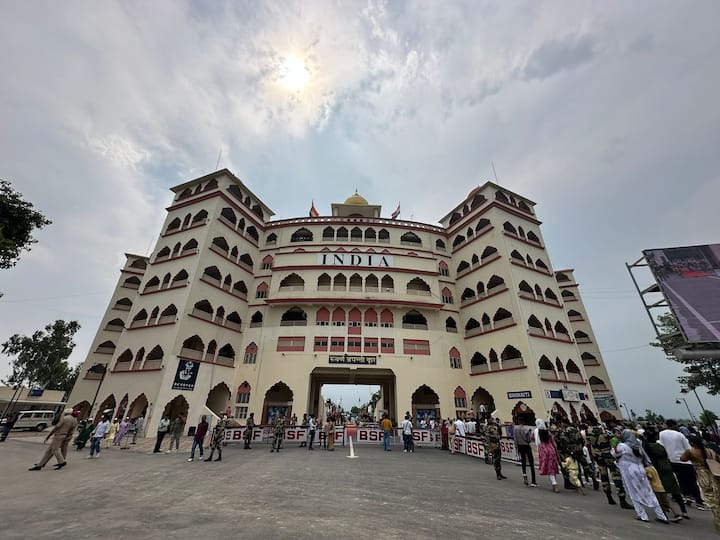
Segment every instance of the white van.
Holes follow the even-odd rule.
[[[38,431],[42,431],[47,427],[51,425],[56,415],[56,412],[51,410],[31,410],[27,411],[21,411],[15,424],[13,429],[26,429]]]

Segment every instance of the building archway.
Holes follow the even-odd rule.
[[[223,381],[211,389],[208,395],[205,405],[219,417],[221,417],[225,413],[231,398],[231,392],[228,386]]]
[[[574,424],[578,424],[580,423],[580,419],[578,415],[577,411],[572,403],[570,403],[569,406],[571,419]]]
[[[141,416],[145,416],[148,406],[148,401],[144,393],[136,397],[129,407],[127,415],[130,419],[135,419]]]
[[[595,415],[592,411],[586,404],[582,404],[580,412],[580,416],[582,421],[584,422],[588,419],[596,419]]]
[[[440,419],[441,417],[439,396],[433,389],[426,385],[422,385],[415,390],[411,397],[411,402],[412,414],[418,426],[421,420],[427,421],[431,419]]]
[[[163,412],[163,417],[168,417],[171,421],[179,417],[187,418],[189,407],[188,403],[184,396],[178,395],[165,405]]]
[[[261,423],[270,424],[272,418],[275,414],[282,413],[288,418],[292,413],[293,393],[289,386],[283,382],[279,381],[269,388],[265,395],[261,419]]]
[[[124,419],[125,409],[126,411],[129,399],[127,392],[122,399],[116,411],[115,416],[117,418],[121,421]]]
[[[601,421],[606,423],[610,421],[615,421],[617,420],[615,416],[609,412],[607,411],[603,411],[601,412],[600,413],[600,417]]]
[[[116,407],[116,402],[114,394],[110,394],[100,405],[97,412],[95,416],[94,423],[97,424],[103,415],[104,411],[107,411],[108,416],[112,418]]]
[[[550,413],[550,418],[555,425],[559,425],[563,421],[568,421],[569,419],[567,412],[561,404],[556,401],[552,405]]]
[[[73,405],[73,410],[80,412],[78,418],[82,420],[87,418],[90,412],[91,403],[85,400]]]
[[[518,401],[512,410],[512,419],[514,424],[519,425],[534,425],[536,418],[534,410],[530,407],[523,401]]]
[[[476,412],[477,418],[483,421],[489,419],[492,414],[496,409],[494,398],[487,390],[482,387],[478,387],[471,398],[472,410]],[[484,405],[485,412],[484,416],[480,411],[480,405]]]

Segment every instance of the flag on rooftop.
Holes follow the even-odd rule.
[[[319,216],[319,212],[318,211],[315,207],[314,205],[314,201],[313,199],[309,213],[309,217],[317,217]]]
[[[391,215],[391,219],[397,219],[400,214],[400,204],[399,202],[397,208]]]

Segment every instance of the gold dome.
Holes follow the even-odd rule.
[[[361,205],[365,206],[369,205],[368,201],[357,193],[356,190],[355,194],[345,200],[344,205]]]

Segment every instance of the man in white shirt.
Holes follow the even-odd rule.
[[[698,485],[695,470],[691,463],[681,461],[680,457],[685,450],[690,448],[688,440],[678,429],[676,420],[667,420],[666,423],[667,428],[659,433],[659,443],[665,448],[674,473],[677,476],[683,496],[695,498],[698,510],[706,510]]]
[[[404,445],[404,452],[413,452],[414,450],[412,446],[412,423],[409,412],[406,414],[401,426]]]
[[[313,443],[315,436],[317,425],[315,419],[310,414],[308,423],[309,433],[308,450],[313,450]]]
[[[466,437],[466,432],[465,425],[462,419],[458,418],[455,422],[456,430],[456,436]]]
[[[98,456],[100,452],[100,445],[110,429],[110,425],[109,416],[102,416],[102,421],[96,426],[91,436],[90,454],[87,459],[92,459],[97,452]]]

